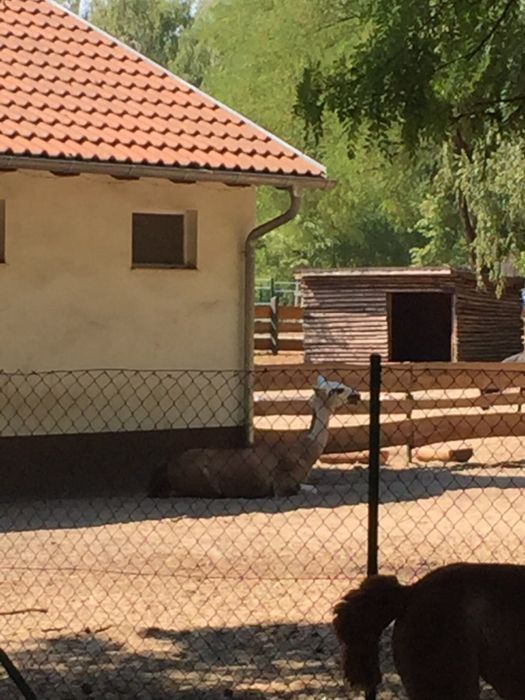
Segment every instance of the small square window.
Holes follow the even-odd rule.
[[[134,213],[132,225],[132,263],[134,267],[173,268],[193,268],[196,264],[196,212],[187,212],[183,214],[164,214]]]
[[[6,226],[6,205],[5,200],[0,200],[0,263],[5,263],[5,248]]]

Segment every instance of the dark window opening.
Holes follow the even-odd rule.
[[[162,214],[134,213],[133,218],[132,262],[135,267],[191,267],[195,266],[194,252],[195,248],[194,241],[195,231],[187,231],[187,217],[183,214]]]
[[[452,344],[452,294],[444,293],[424,292],[420,293],[406,292],[390,293],[389,316],[390,338],[390,361],[408,361],[450,361]]]

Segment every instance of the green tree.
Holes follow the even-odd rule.
[[[95,24],[163,66],[170,66],[177,54],[181,32],[191,24],[194,1],[190,0],[92,0],[91,20]]]
[[[91,22],[163,66],[169,67],[174,61],[178,51],[180,38],[183,31],[192,24],[197,0],[92,0],[88,3],[84,0],[58,0],[69,9],[77,13],[85,12]]]
[[[454,255],[469,254],[471,262],[480,270],[488,267],[497,277],[501,260],[513,254],[523,243],[522,213],[518,205],[519,176],[514,177],[505,158],[511,151],[518,160],[524,148],[521,136],[525,123],[525,56],[522,39],[525,28],[525,4],[520,0],[340,0],[337,7],[359,37],[357,44],[349,42],[344,54],[328,67],[313,63],[303,74],[299,92],[300,110],[310,127],[320,130],[324,114],[334,112],[344,126],[351,148],[365,137],[370,151],[375,152],[378,147],[386,154],[404,152],[417,159],[420,153],[435,147],[435,167],[431,170],[426,195],[422,201],[422,228],[426,231],[428,243],[420,252],[420,258],[437,253],[449,236],[451,227],[461,225],[465,244],[455,245]],[[512,214],[508,209],[509,200],[513,202]]]
[[[383,264],[407,264],[410,260],[409,250],[420,240],[415,225],[419,217],[417,205],[418,182],[412,177],[413,169],[407,167],[407,161],[390,161],[377,151],[372,159],[362,143],[356,146],[356,159],[348,160],[347,147],[341,125],[336,117],[326,120],[323,136],[317,141],[304,129],[304,121],[294,108],[297,98],[297,84],[310,60],[314,60],[327,69],[332,62],[342,57],[349,44],[347,26],[341,22],[339,3],[321,3],[316,0],[217,0],[201,7],[193,27],[182,34],[180,50],[174,66],[176,72],[263,126],[326,164],[330,176],[338,181],[337,187],[329,193],[310,193],[305,196],[299,217],[295,221],[264,238],[259,251],[259,273],[290,277],[295,267],[310,266]],[[286,198],[270,190],[260,198],[259,218],[268,218],[284,205]]]
[[[58,0],[59,3],[63,5],[68,9],[78,14],[80,13],[80,10],[81,0]]]

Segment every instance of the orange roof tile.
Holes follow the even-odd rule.
[[[218,171],[272,176],[282,178],[306,177],[326,181],[324,167],[253,123],[49,0],[0,0],[0,158],[12,157],[22,164],[24,158],[58,159],[86,163],[102,163]]]

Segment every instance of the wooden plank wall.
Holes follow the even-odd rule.
[[[503,294],[499,299],[490,291],[477,289],[474,282],[458,275],[456,286],[457,359],[463,361],[499,361],[522,350],[523,321],[521,317],[521,300],[520,295],[521,283],[512,282],[507,285]]]
[[[453,343],[458,355],[453,360],[473,361],[500,360],[521,350],[522,322],[519,290],[522,285],[521,281],[511,280],[502,298],[497,300],[493,292],[477,290],[475,277],[469,273],[456,271],[448,275],[438,274],[405,274],[401,271],[385,275],[305,275],[300,279],[304,308],[304,333],[305,361],[310,362],[366,362],[371,353],[379,353],[386,361],[389,357],[389,328],[387,303],[388,293],[428,291],[456,293],[456,316],[455,323],[457,335]]]
[[[374,285],[367,284],[357,279],[349,285],[348,278],[327,276],[316,278],[303,278],[301,287],[304,309],[304,338],[305,360],[309,362],[366,362],[372,352],[377,352],[385,358],[388,356],[388,331],[386,297],[384,290]]]

